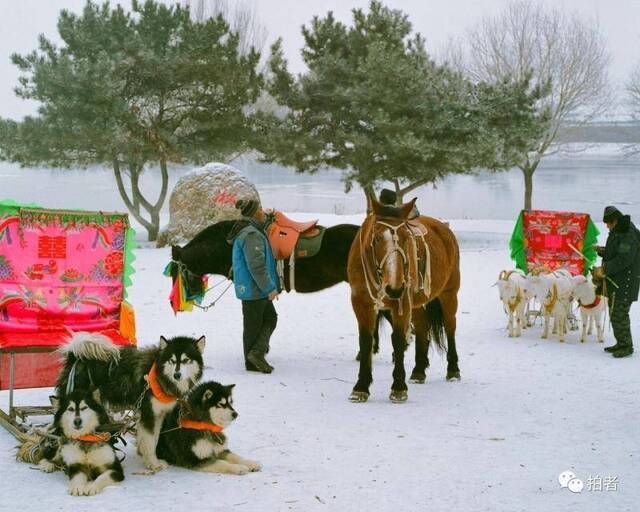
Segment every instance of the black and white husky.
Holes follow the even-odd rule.
[[[185,395],[201,379],[203,368],[202,352],[205,346],[205,338],[175,337],[168,340],[161,336],[158,346],[138,350],[133,347],[120,347],[113,345],[109,339],[99,334],[77,333],[63,349],[65,356],[64,366],[57,383],[58,396],[63,396],[73,389],[98,387],[104,403],[112,408],[131,409],[140,406],[140,418],[137,425],[137,449],[148,469],[158,471],[167,467],[167,463],[157,458],[155,452],[158,437],[165,416],[177,406],[178,399]]]
[[[187,398],[187,406],[182,416],[178,410],[174,410],[165,420],[157,447],[157,456],[171,464],[205,472],[224,473],[240,475],[260,470],[261,466],[258,462],[242,458],[228,449],[226,435],[222,432],[239,415],[233,408],[232,390],[234,385],[224,386],[216,382],[205,382],[194,388]]]
[[[69,478],[68,490],[71,495],[78,496],[99,494],[106,486],[121,482],[124,478],[123,469],[114,449],[109,432],[102,431],[110,423],[105,408],[98,402],[98,392],[91,393],[77,389],[69,395],[61,398],[51,397],[56,412],[53,423],[53,433],[61,437],[57,449],[51,448],[43,454],[44,458],[39,463],[40,469],[46,472],[55,471],[60,464]]]

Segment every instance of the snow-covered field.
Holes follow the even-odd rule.
[[[64,474],[45,474],[14,460],[14,438],[0,430],[0,510],[25,512],[48,510],[82,511],[213,510],[263,511],[310,510],[353,511],[610,511],[637,510],[640,496],[639,357],[614,360],[594,340],[582,345],[573,331],[567,343],[539,339],[539,325],[518,340],[506,337],[506,319],[492,285],[501,269],[510,267],[506,242],[513,223],[461,221],[451,223],[462,245],[462,284],[457,336],[462,382],[445,382],[445,361],[433,353],[427,384],[410,386],[408,403],[392,405],[387,398],[391,382],[391,347],[388,328],[384,335],[381,353],[375,360],[370,402],[356,405],[346,401],[357,374],[357,332],[346,283],[313,295],[285,294],[277,304],[279,319],[269,358],[276,369],[270,376],[243,371],[240,304],[230,292],[209,313],[196,312],[173,317],[167,299],[170,281],[160,274],[169,257],[168,250],[145,248],[137,250],[136,275],[129,296],[136,309],[140,344],[155,343],[159,335],[207,335],[205,378],[236,384],[235,403],[240,418],[228,430],[232,450],[262,462],[264,471],[240,477],[199,473],[173,468],[152,476],[133,475],[143,467],[132,443],[128,444],[124,482],[95,497],[74,498],[67,495]],[[558,474],[570,469],[586,483],[583,492],[576,495],[558,485]],[[588,477],[617,477],[617,490],[588,491]],[[21,401],[44,400],[49,390],[18,393]],[[636,305],[632,310],[633,335],[640,340],[640,311]],[[359,218],[321,216],[324,223],[349,222]],[[609,329],[605,346],[614,339]]]

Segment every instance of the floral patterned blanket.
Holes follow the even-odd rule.
[[[68,331],[104,331],[113,329],[120,331],[121,304],[126,296],[126,287],[130,281],[134,232],[130,229],[127,214],[57,210],[23,207],[12,202],[0,202],[0,332],[5,338],[12,333],[57,334],[68,335]],[[48,336],[51,341],[58,336]]]

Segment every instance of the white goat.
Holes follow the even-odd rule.
[[[542,336],[545,340],[549,335],[549,326],[552,316],[554,320],[554,331],[557,331],[559,341],[564,342],[566,333],[566,325],[569,314],[574,284],[570,273],[563,269],[548,273],[530,274],[527,279],[528,285],[531,291],[538,299],[541,304],[541,309],[544,316],[544,326]]]
[[[519,270],[502,271],[499,276],[498,281],[494,284],[498,286],[500,298],[503,303],[505,311],[508,316],[508,323],[507,327],[509,337],[520,337],[523,329],[527,326],[525,311],[529,298],[528,291],[526,285],[526,278],[523,272]]]
[[[584,276],[580,275],[572,278],[574,283],[573,297],[577,300],[579,305],[582,323],[582,333],[580,341],[585,342],[588,335],[592,334],[593,325],[595,322],[598,342],[604,342],[604,316],[607,305],[606,297],[596,295],[595,287],[591,281]]]

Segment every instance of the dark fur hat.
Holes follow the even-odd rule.
[[[620,220],[623,216],[622,212],[614,206],[607,206],[604,211],[603,218],[603,222],[607,223],[612,222],[616,220]]]
[[[240,210],[243,217],[251,217],[255,214],[259,207],[259,201],[252,199],[240,199],[235,203],[235,208]]]
[[[397,196],[395,192],[389,189],[382,189],[379,196],[380,203],[384,204],[385,205],[395,205]]]

